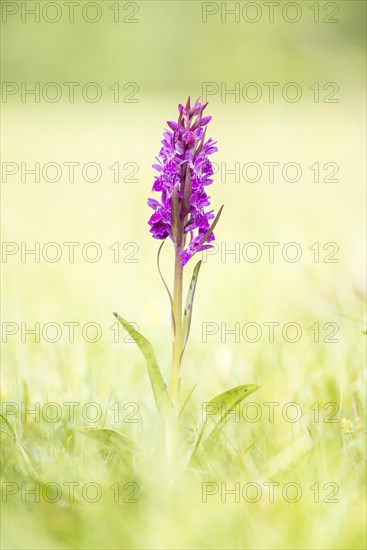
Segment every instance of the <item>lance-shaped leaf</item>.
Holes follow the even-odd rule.
[[[165,416],[173,410],[173,406],[165,383],[157,362],[152,346],[148,340],[144,337],[129,323],[116,313],[114,313],[115,316],[124,328],[134,340],[145,359],[152,388],[157,408],[161,415]]]
[[[199,457],[200,445],[205,443],[208,438],[218,435],[219,431],[224,427],[229,418],[230,412],[234,410],[238,404],[250,395],[259,389],[261,385],[255,384],[248,384],[235,387],[215,397],[210,401],[203,404],[203,409],[202,414],[205,414],[205,422],[203,418],[202,424],[198,432],[192,453],[189,462],[190,466],[194,465]]]
[[[160,266],[160,256],[162,248],[165,242],[166,241],[163,241],[158,250],[157,257],[157,265],[159,274],[167,292],[169,297],[171,308],[171,318],[173,334],[175,334],[175,322],[173,312],[173,302],[171,293],[161,271]]]
[[[187,161],[186,162],[186,167],[184,167],[185,173],[185,181],[183,193],[183,206],[184,218],[189,213],[191,206],[189,202],[189,200],[192,194],[192,185],[191,178],[190,167]]]
[[[183,347],[182,354],[187,343],[190,331],[191,322],[192,318],[193,305],[196,287],[198,276],[202,261],[200,260],[196,265],[194,269],[188,292],[187,297],[186,303],[183,316],[183,323],[182,327],[183,335]]]
[[[78,432],[96,440],[103,445],[108,447],[124,458],[127,452],[130,455],[135,453],[140,450],[140,449],[134,441],[125,434],[109,428],[89,427],[76,428]]]
[[[178,188],[174,187],[171,200],[172,208],[171,216],[172,222],[172,226],[171,224],[173,239],[176,245],[181,245],[182,233],[181,227],[180,210],[180,202],[178,196]]]
[[[180,418],[183,413],[185,408],[191,397],[197,385],[198,384],[195,384],[189,393],[182,406],[179,412],[179,413],[178,417]]]
[[[213,222],[208,230],[204,236],[203,241],[202,239],[201,244],[205,244],[209,236],[213,231],[219,220],[224,207],[224,205],[222,205],[219,210]]]

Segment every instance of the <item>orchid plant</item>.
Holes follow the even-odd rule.
[[[148,203],[153,212],[148,222],[152,236],[156,239],[163,241],[158,250],[157,259],[158,270],[170,300],[173,344],[171,376],[169,390],[164,380],[151,343],[129,323],[116,312],[114,315],[133,339],[139,348],[145,359],[157,408],[167,424],[167,436],[172,444],[177,447],[177,426],[179,417],[180,395],[180,382],[183,356],[189,337],[195,293],[201,263],[201,259],[195,265],[187,295],[185,307],[183,309],[183,276],[184,268],[197,253],[213,247],[210,243],[216,239],[213,232],[223,210],[222,205],[216,216],[210,206],[210,198],[207,193],[207,187],[213,183],[213,167],[208,157],[217,151],[216,142],[211,139],[206,140],[206,131],[212,117],[203,115],[208,103],[201,103],[199,97],[192,105],[189,97],[185,105],[178,104],[179,117],[177,121],[167,121],[168,128],[164,131],[162,145],[153,168],[157,171],[151,191],[160,193],[160,200],[149,198]],[[239,385],[222,393],[207,403],[212,423],[201,423],[189,448],[189,465],[197,464],[206,440],[223,427],[231,411],[244,399],[260,387],[255,384]],[[160,267],[160,255],[164,242],[168,239],[172,241],[174,249],[174,266],[173,293],[169,288],[163,277]],[[90,428],[83,428],[84,433],[103,440],[107,444],[111,446],[116,439],[118,433],[113,430]],[[120,434],[122,446],[134,449],[134,443],[124,434]]]
[[[189,98],[185,107],[180,104],[178,122],[168,121],[169,129],[164,132],[161,149],[157,158],[158,164],[152,165],[158,172],[152,190],[161,193],[160,202],[154,199],[149,199],[148,204],[154,211],[149,221],[150,230],[154,238],[164,240],[170,238],[174,246],[175,258],[173,298],[166,284],[172,310],[173,350],[173,360],[170,389],[172,402],[176,404],[179,398],[180,367],[184,350],[188,340],[196,282],[201,263],[196,264],[188,302],[182,314],[183,276],[183,268],[197,252],[211,248],[210,242],[214,240],[213,229],[219,218],[222,208],[211,225],[210,221],[214,218],[214,211],[206,208],[211,205],[205,188],[212,183],[213,168],[208,156],[217,151],[216,144],[212,139],[205,141],[206,127],[212,117],[202,116],[207,104],[201,104],[198,99],[191,108]],[[189,244],[185,243],[189,237]]]

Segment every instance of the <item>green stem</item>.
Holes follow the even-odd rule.
[[[174,292],[173,290],[172,310],[174,322],[173,351],[173,357],[171,377],[170,389],[171,399],[175,407],[178,403],[180,386],[180,368],[183,344],[182,323],[182,301],[183,279],[183,266],[180,265],[180,247],[176,247],[175,254]]]

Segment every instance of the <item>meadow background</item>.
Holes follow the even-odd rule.
[[[265,3],[258,2],[263,14],[257,23],[221,16],[221,2],[208,2],[216,13],[203,22],[203,3],[198,1],[95,2],[103,15],[95,24],[82,19],[82,1],[71,24],[64,3],[55,1],[63,14],[58,22],[21,20],[21,2],[2,2],[2,82],[32,85],[57,82],[64,94],[54,103],[16,93],[2,98],[2,242],[19,245],[19,253],[2,257],[2,349],[1,400],[19,405],[19,412],[1,418],[2,488],[19,487],[16,495],[2,494],[2,548],[136,548],[357,549],[365,547],[365,199],[365,3],[361,1],[297,2],[303,16],[295,23],[286,22],[276,7],[274,23],[268,21]],[[225,206],[216,234],[219,251],[203,259],[190,338],[183,369],[183,398],[197,385],[185,411],[188,438],[195,431],[205,401],[237,384],[256,383],[263,385],[251,398],[263,412],[258,421],[231,421],[210,449],[200,470],[167,463],[162,448],[162,425],[155,407],[143,359],[134,344],[126,342],[122,329],[116,343],[114,310],[136,324],[152,343],[167,380],[171,356],[169,304],[155,265],[158,242],[149,237],[147,201],[155,173],[151,166],[158,151],[165,121],[177,117],[177,103],[201,95],[205,81],[224,85],[229,90],[256,81],[264,94],[256,104],[218,93],[209,97],[208,114],[214,115],[208,134],[219,142],[213,161],[230,169],[254,161],[264,169],[260,180],[252,183],[219,170],[210,192],[214,208]],[[109,451],[76,431],[77,427],[98,424],[128,433],[142,449],[130,465],[124,465]],[[220,491],[203,502],[202,483],[207,481],[232,487],[256,482],[264,489],[259,502],[236,501],[232,494],[222,503]],[[64,496],[55,502],[22,498],[21,485],[77,482],[75,503]],[[57,162],[63,169],[59,181],[35,181],[31,174],[21,178],[21,163],[31,166]],[[20,254],[22,243],[29,248],[58,242],[63,256],[55,263]],[[64,413],[58,423],[20,413],[22,407],[59,403]],[[57,323],[64,330],[58,343],[23,333],[37,324]],[[250,342],[222,331],[256,321],[264,329],[259,342]],[[263,256],[256,264],[223,252],[253,241],[259,244]],[[131,482],[139,484],[138,503],[117,501],[110,486]],[[85,101],[79,91],[88,82],[97,82],[104,93],[98,102]],[[284,100],[279,90],[288,82],[299,83],[303,97],[295,103]],[[303,254],[299,262],[284,261],[280,250],[288,242],[298,242]],[[303,336],[295,344],[281,337],[281,328],[292,321],[300,325]],[[302,179],[293,183],[282,178],[281,167],[293,161],[302,168]],[[98,403],[104,415],[97,423],[88,423],[82,412],[83,403]],[[97,263],[86,262],[81,253],[83,245],[97,242],[103,254]],[[282,497],[281,488],[293,481],[303,489],[299,502],[291,503]],[[103,497],[96,503],[86,501],[81,489],[90,482],[100,485]],[[101,337],[97,343],[87,342],[81,331],[88,322],[101,326]],[[286,421],[281,412],[290,401],[298,404],[303,414],[297,422]],[[80,168],[90,162],[102,167],[99,181],[86,181]],[[324,102],[328,82],[338,83],[337,102]],[[163,269],[170,281],[172,261],[168,245],[164,246]],[[280,162],[274,182],[270,182],[263,162]],[[325,163],[337,163],[336,181],[325,181]],[[76,418],[71,422],[64,407],[67,402],[80,402]],[[136,423],[126,423],[127,403],[137,403]],[[69,102],[64,82],[78,82],[73,103]],[[335,249],[322,249],[330,241],[339,247],[332,264],[322,260]],[[280,82],[270,103],[263,82]],[[81,242],[71,263],[64,242]],[[280,242],[271,264],[264,242]],[[263,323],[280,322],[271,343]],[[205,323],[216,323],[220,330],[204,340]],[[264,482],[280,483],[271,503]],[[14,163],[20,170],[4,179],[5,163]],[[79,162],[72,182],[64,163]],[[337,502],[323,502],[334,486],[338,485]],[[71,343],[65,323],[79,323]],[[265,403],[279,402],[271,422]],[[109,87],[118,82],[121,95],[117,103]],[[122,173],[117,183],[110,167],[118,162]],[[323,22],[336,5],[338,22]],[[337,324],[336,343],[323,341]],[[314,102],[313,83],[320,82],[320,101]],[[314,262],[314,243],[320,243],[320,261]],[[320,484],[320,502],[314,502],[314,484]],[[320,163],[320,182],[309,168]],[[309,328],[319,322],[320,342]],[[121,405],[117,423],[110,405]],[[117,263],[110,247],[120,242]],[[320,22],[314,22],[315,4],[320,6]],[[58,13],[52,5],[46,15],[50,20]],[[20,329],[4,337],[4,326]],[[186,285],[195,261],[186,269]],[[136,102],[125,102],[131,91]],[[119,22],[113,19],[119,4]]]

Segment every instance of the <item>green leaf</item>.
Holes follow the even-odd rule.
[[[207,403],[205,408],[206,418],[206,422],[203,421],[198,433],[190,459],[189,465],[193,465],[198,460],[200,445],[210,438],[216,436],[225,425],[230,416],[230,411],[234,410],[238,404],[261,387],[257,384],[248,384],[235,387],[215,397]]]
[[[178,417],[180,418],[183,413],[184,410],[194,391],[197,385],[197,383],[196,383],[191,390],[188,395],[186,399],[179,412],[179,413]]]
[[[160,269],[160,256],[162,248],[165,242],[165,239],[160,246],[158,250],[157,257],[157,265],[159,274],[167,292],[169,297],[171,308],[171,319],[172,323],[173,333],[175,333],[175,323],[173,313],[173,302],[171,293]]]
[[[222,205],[219,210],[212,224],[206,233],[201,243],[202,244],[204,244],[207,240],[209,236],[214,230],[219,220],[224,207],[224,205]]]
[[[140,450],[133,440],[131,439],[125,434],[109,428],[89,427],[76,428],[78,432],[94,439],[100,443],[110,448],[114,451],[122,456],[126,453],[132,454]]]
[[[149,376],[155,400],[159,412],[163,417],[173,411],[173,406],[169,395],[168,390],[161,373],[152,347],[149,341],[144,337],[129,323],[116,313],[114,313],[115,316],[136,343],[146,361]]]
[[[202,261],[200,260],[196,265],[194,269],[187,296],[186,305],[184,310],[183,319],[183,324],[182,328],[183,332],[183,352],[186,346],[188,340],[190,329],[192,316],[193,304],[198,276],[200,269]]]
[[[184,163],[186,164],[185,169],[186,169],[185,180],[183,196],[183,217],[187,217],[186,216],[189,212],[191,208],[191,206],[189,203],[189,199],[192,193],[192,186],[190,168],[188,164],[188,161],[184,161],[182,164],[184,167]]]

